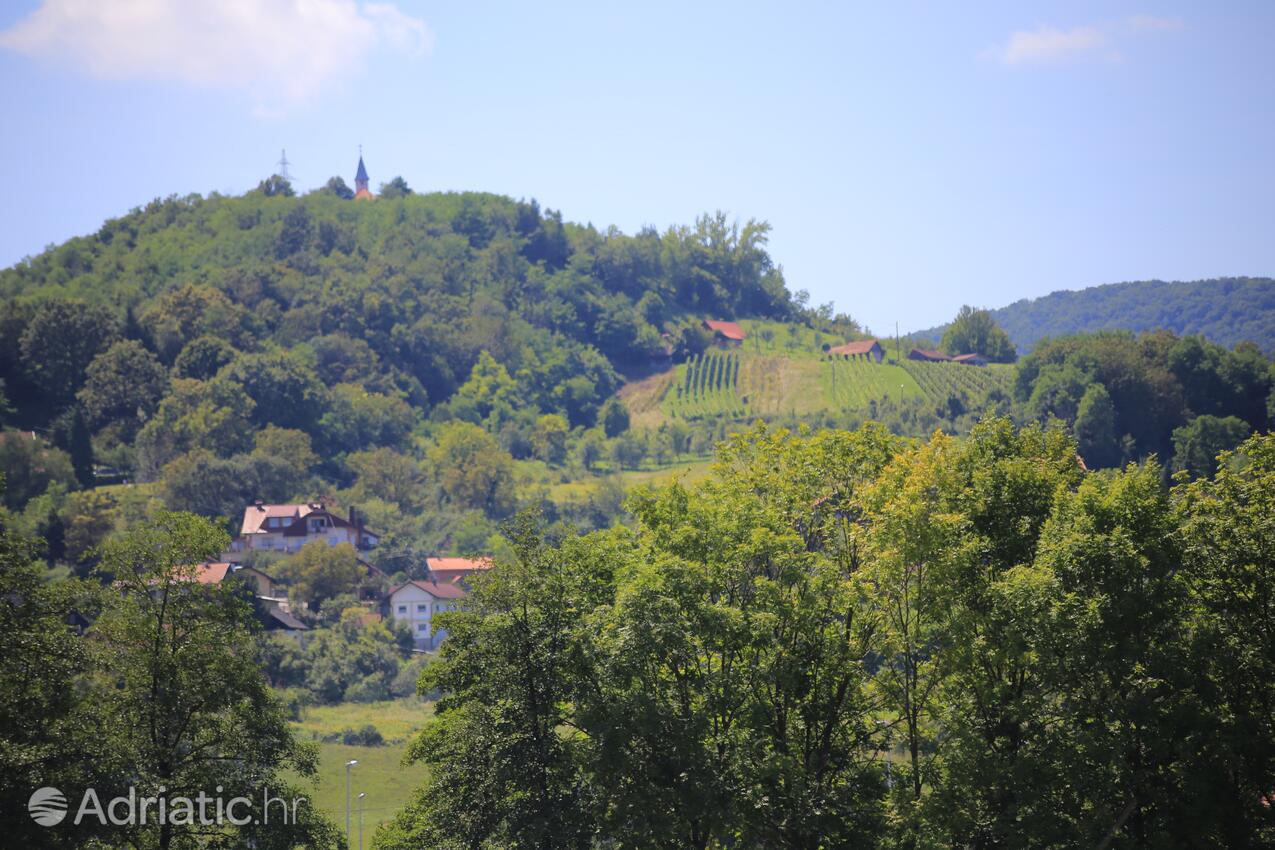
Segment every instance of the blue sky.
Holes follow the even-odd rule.
[[[361,143],[374,185],[400,173],[417,191],[478,189],[538,200],[573,220],[623,228],[690,222],[700,212],[719,209],[772,223],[771,251],[790,284],[884,332],[925,327],[948,319],[963,302],[992,307],[1059,289],[1132,279],[1275,274],[1275,3],[661,3],[360,3],[353,0],[44,0],[0,9],[0,153],[9,167],[0,238],[0,265],[7,265],[160,195],[246,191],[269,173],[285,147],[300,188],[312,188],[336,173],[351,181]]]

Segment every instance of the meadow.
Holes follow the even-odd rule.
[[[363,803],[364,846],[368,848],[377,825],[392,818],[410,799],[412,794],[425,780],[428,772],[422,765],[402,763],[412,736],[432,713],[432,704],[410,696],[404,699],[370,703],[346,703],[330,706],[314,706],[306,709],[300,721],[293,724],[299,738],[319,742],[319,771],[314,783],[303,782],[310,803],[343,828],[345,821],[345,764],[353,759],[359,763],[350,770],[351,824],[350,847],[358,848],[358,793],[366,793]],[[387,742],[385,746],[367,747],[322,742],[322,738],[351,728],[358,729],[368,725],[375,726]]]

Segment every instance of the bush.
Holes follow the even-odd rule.
[[[342,744],[349,746],[381,746],[385,743],[382,735],[373,725],[368,724],[357,730],[347,729],[342,732],[340,738]]]

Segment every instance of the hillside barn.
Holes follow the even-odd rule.
[[[848,343],[830,348],[827,353],[834,358],[845,359],[866,359],[879,364],[884,359],[885,351],[876,339],[867,339]]]
[[[952,358],[938,351],[928,350],[913,348],[908,355],[908,359],[923,362],[951,362]]]
[[[710,320],[706,319],[701,322],[703,328],[711,332],[716,342],[725,345],[741,345],[746,337],[745,331],[735,322]]]

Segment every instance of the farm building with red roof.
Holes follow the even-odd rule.
[[[716,340],[730,344],[741,344],[746,337],[745,331],[735,322],[711,320],[705,319],[701,324],[705,329],[713,333]]]
[[[884,359],[885,351],[876,339],[868,339],[848,343],[830,348],[828,352],[832,357],[845,359],[864,358],[879,363]]]

